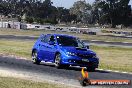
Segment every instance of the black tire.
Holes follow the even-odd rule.
[[[96,68],[94,67],[87,67],[87,71],[94,72]]]
[[[56,54],[55,59],[55,67],[58,68],[62,68],[61,59],[61,54]]]
[[[68,69],[70,65],[61,65],[62,68]]]
[[[39,60],[38,59],[37,51],[35,49],[32,53],[32,59],[33,63],[39,65],[41,61]]]

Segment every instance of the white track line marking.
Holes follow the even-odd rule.
[[[130,72],[123,72],[115,70],[111,70],[103,69],[98,69],[96,70],[104,71],[117,73],[128,74],[132,75],[132,73]]]

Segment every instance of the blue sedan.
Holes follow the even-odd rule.
[[[45,34],[47,35],[42,34],[35,43],[32,50],[32,59],[35,64],[40,64],[41,61],[50,62],[54,63],[57,68],[68,67],[71,65],[74,66],[78,66],[85,67],[89,70],[95,70],[97,67],[98,69],[99,59],[96,54],[96,53],[89,49],[89,47],[84,45],[84,43],[78,38],[72,36],[59,34]]]

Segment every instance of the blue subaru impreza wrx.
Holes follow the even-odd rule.
[[[98,69],[99,59],[96,54],[96,53],[89,49],[89,47],[84,45],[84,43],[78,38],[72,36],[59,34],[45,34],[47,35],[42,34],[38,39],[34,45],[32,51],[32,59],[35,64],[40,64],[41,61],[50,62],[54,63],[57,68],[65,67],[69,67],[70,65],[74,66],[78,66],[85,67],[89,70],[95,70],[97,67]]]

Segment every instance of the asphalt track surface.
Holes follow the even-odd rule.
[[[6,57],[0,56],[0,69],[8,69],[10,72],[10,70],[14,70],[20,73],[20,74],[29,75],[35,77],[37,78],[35,79],[39,79],[42,80],[40,79],[50,80],[58,82],[67,84],[72,85],[78,86],[79,88],[81,87],[79,82],[78,81],[78,77],[80,77],[81,73],[81,68],[74,67],[70,67],[67,69],[59,69],[55,68],[53,64],[49,64],[41,63],[40,65],[36,65],[31,62],[33,61],[21,59],[16,58],[18,59],[11,57]],[[89,75],[90,79],[117,79],[115,80],[120,79],[131,80],[132,82],[132,75],[130,74],[117,73],[104,71],[97,70],[94,72],[89,72]],[[122,85],[114,86],[110,86],[106,85],[108,86],[88,86],[85,88],[131,88],[132,86],[132,85]]]
[[[100,45],[113,46],[117,46],[128,47],[132,47],[132,43],[128,43],[118,42],[112,42],[100,41],[96,40],[98,41],[93,41],[83,40],[86,44],[95,45]],[[23,40],[35,40],[39,37],[29,36],[21,36],[7,35],[0,35],[0,39],[8,39],[12,40],[10,39]],[[126,38],[125,36],[124,38]]]

